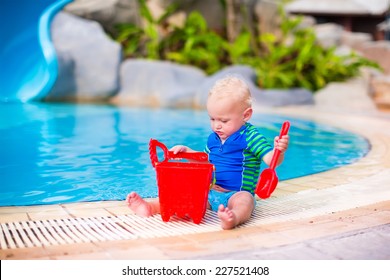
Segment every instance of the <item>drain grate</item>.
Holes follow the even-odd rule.
[[[30,221],[20,221],[1,223],[0,249],[15,249],[20,248],[43,247],[55,245],[71,244],[117,240],[128,240],[140,238],[150,238],[174,236],[189,234],[217,231],[221,230],[216,212],[207,211],[205,216],[200,224],[196,225],[189,219],[181,219],[173,217],[166,224],[158,214],[149,218],[145,218],[130,214],[117,216],[82,218],[59,219]],[[259,202],[250,221],[239,227],[246,227],[307,218],[367,205],[390,200],[390,189],[386,183],[390,175],[387,171],[375,178],[368,178],[369,182],[361,181],[359,185],[349,184],[325,189],[304,191],[281,197],[273,197]],[[372,191],[372,181],[375,181],[375,192]]]
[[[0,249],[15,249],[20,248],[43,247],[58,245],[119,240],[127,240],[141,238],[154,238],[220,230],[219,223],[216,214],[208,211],[205,216],[201,224],[197,225],[193,223],[190,219],[181,219],[173,217],[169,223],[164,223],[158,215],[148,218],[144,218],[133,215],[127,215],[103,217],[58,219],[31,221],[19,221],[15,222],[1,223]]]

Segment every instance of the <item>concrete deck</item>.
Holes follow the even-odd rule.
[[[377,111],[366,94],[365,82],[361,80],[353,80],[348,83],[331,85],[317,96],[318,100],[324,99],[321,105],[311,106],[288,107],[273,109],[258,108],[258,110],[307,119],[345,129],[364,135],[370,141],[372,148],[366,157],[350,165],[313,175],[280,182],[273,196],[274,201],[288,198],[292,201],[299,197],[302,202],[307,202],[314,197],[331,196],[335,198],[312,206],[317,208],[328,207],[319,214],[308,216],[296,216],[291,219],[238,228],[230,231],[215,230],[211,232],[188,234],[170,237],[151,238],[50,246],[35,248],[7,249],[0,250],[0,260],[21,259],[86,259],[93,260],[104,259],[121,260],[138,259],[252,259],[285,260],[298,259],[302,260],[315,259],[326,260],[343,259],[386,260],[390,259],[390,113]],[[116,202],[82,203],[46,206],[24,207],[0,207],[0,222],[52,219],[62,217],[91,217],[121,215],[130,213],[124,201]],[[329,97],[336,98],[329,102]]]

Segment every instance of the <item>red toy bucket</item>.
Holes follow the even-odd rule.
[[[182,152],[177,154],[169,151],[166,146],[157,140],[151,139],[149,145],[150,156],[152,164],[156,170],[157,181],[161,215],[163,221],[168,222],[171,216],[175,214],[179,217],[183,218],[187,215],[192,218],[194,224],[199,224],[204,216],[206,211],[208,194],[212,180],[214,166],[208,162],[208,158],[207,154],[202,152],[190,153],[186,153]],[[159,161],[157,155],[156,150],[157,145],[164,151],[164,161]],[[196,162],[190,162],[168,161],[173,159],[186,159],[195,160]]]

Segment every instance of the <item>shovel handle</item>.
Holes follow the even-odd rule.
[[[275,169],[276,165],[280,155],[281,151],[278,149],[274,149],[274,153],[270,164],[270,169]],[[279,137],[279,140],[282,136],[287,135],[288,132],[290,127],[290,122],[286,121],[285,121],[282,126]]]

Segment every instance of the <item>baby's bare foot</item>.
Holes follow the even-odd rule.
[[[229,229],[233,229],[237,224],[236,220],[237,220],[235,215],[234,212],[227,207],[225,207],[222,205],[220,205],[217,213],[221,221],[221,227],[226,230]]]
[[[152,214],[152,209],[148,202],[147,202],[140,197],[137,193],[133,192],[132,192],[127,196],[126,201],[127,203],[129,208],[137,215],[145,217],[150,217],[153,213]]]

